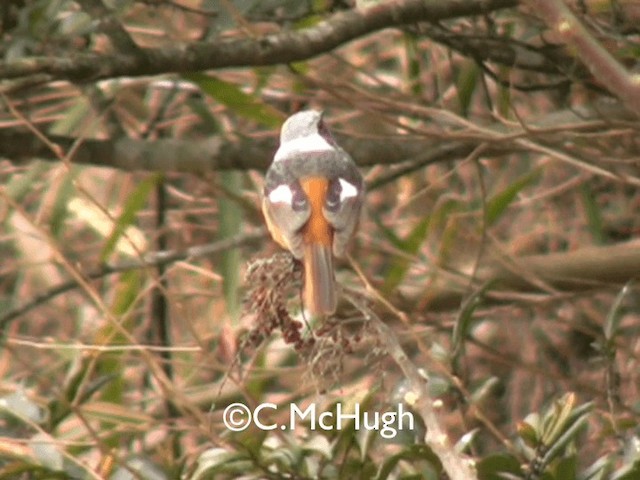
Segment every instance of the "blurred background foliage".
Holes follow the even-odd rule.
[[[174,71],[73,83],[39,67],[44,58],[74,61],[87,52],[113,59],[134,49],[263,38],[267,34],[308,29],[349,11],[366,13],[394,2],[354,2],[347,0],[4,0],[0,6],[0,72],[17,63],[33,66],[29,76],[0,75],[2,152],[16,151],[0,159],[0,322],[3,332],[0,360],[0,478],[206,479],[211,478],[443,478],[441,463],[424,441],[423,426],[390,440],[349,426],[340,431],[312,430],[308,423],[292,431],[227,431],[221,413],[230,402],[318,405],[326,410],[358,403],[374,411],[386,411],[406,398],[406,380],[388,356],[386,343],[364,324],[327,341],[331,358],[301,355],[277,333],[248,349],[243,341],[256,318],[243,309],[247,263],[279,251],[263,230],[258,204],[263,171],[242,165],[222,171],[198,169],[189,174],[153,162],[162,138],[198,142],[216,135],[223,143],[269,145],[257,154],[266,168],[277,144],[277,129],[288,115],[302,108],[323,108],[332,130],[363,168],[368,187],[366,211],[350,252],[370,285],[368,289],[347,261],[340,263],[339,280],[352,291],[368,296],[375,311],[395,332],[413,364],[422,370],[454,447],[473,459],[480,479],[640,479],[640,396],[639,289],[631,279],[639,262],[640,194],[638,121],[616,97],[546,25],[530,3],[490,8],[485,13],[380,30],[305,61],[209,71]],[[632,73],[638,71],[640,10],[633,0],[567,2],[595,39]],[[74,151],[93,139],[108,144],[124,137],[147,142],[151,156],[131,171],[72,161]],[[418,144],[412,156],[393,161],[366,150],[376,142],[394,150]],[[47,153],[27,161],[18,153],[32,142],[43,144]],[[345,323],[354,315],[346,304],[339,314]]]

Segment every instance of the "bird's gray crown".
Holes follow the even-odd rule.
[[[305,110],[297,113],[288,118],[283,125],[281,130],[280,141],[281,144],[294,140],[311,136],[318,133],[320,124],[322,121],[323,112],[314,110]]]

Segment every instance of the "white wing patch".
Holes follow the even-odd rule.
[[[270,192],[268,195],[268,198],[271,203],[285,203],[291,206],[293,198],[293,193],[290,187],[285,184],[281,184]]]
[[[340,200],[343,203],[346,199],[356,197],[358,194],[358,189],[353,185],[347,181],[342,178],[339,178],[339,182],[341,187]]]
[[[304,137],[295,139],[281,144],[274,157],[274,162],[280,161],[286,159],[291,153],[308,152],[329,151],[335,148],[330,144],[319,134],[315,133]]]

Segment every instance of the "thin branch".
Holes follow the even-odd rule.
[[[575,50],[577,56],[589,70],[596,80],[627,105],[629,109],[640,116],[640,74],[631,74],[599,43],[587,29],[575,16],[562,0],[527,0],[530,5],[545,21],[550,29],[567,44]]]
[[[364,10],[355,9],[336,13],[326,20],[308,28],[248,39],[217,40],[174,47],[152,48],[141,49],[137,52],[121,52],[111,55],[81,54],[55,58],[48,57],[26,58],[0,64],[0,79],[8,79],[46,73],[57,79],[64,79],[74,82],[82,82],[121,76],[155,75],[169,72],[188,72],[235,67],[245,67],[275,65],[303,61],[328,52],[355,39],[383,29],[417,23],[423,21],[433,22],[460,17],[485,14],[497,10],[517,6],[517,0],[445,0],[437,2],[426,2],[422,0],[406,0],[404,1],[384,2],[375,7]]]
[[[407,355],[401,345],[395,332],[388,326],[370,309],[353,297],[352,302],[375,327],[381,341],[410,384],[410,391],[405,394],[404,401],[413,407],[421,416],[426,428],[426,432],[424,440],[441,462],[444,470],[451,480],[471,480],[476,479],[477,475],[472,466],[472,461],[456,451],[446,431],[441,425],[436,405],[429,392],[428,381],[418,370],[416,366]]]
[[[171,264],[179,261],[207,256],[249,244],[265,237],[265,231],[261,229],[252,233],[239,235],[220,241],[205,245],[192,247],[182,250],[173,250],[152,252],[139,259],[124,261],[114,265],[106,265],[83,275],[88,280],[94,280],[118,273],[134,270]],[[4,312],[0,319],[0,330],[5,330],[9,323],[62,294],[82,286],[75,280],[70,280],[57,285],[34,297],[28,302],[13,309]]]

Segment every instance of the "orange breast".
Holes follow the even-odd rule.
[[[321,177],[307,177],[300,181],[301,186],[308,198],[310,206],[310,217],[307,223],[303,228],[303,235],[304,243],[318,243],[324,245],[331,246],[333,238],[333,229],[324,216],[323,211],[329,185],[328,179]]]

